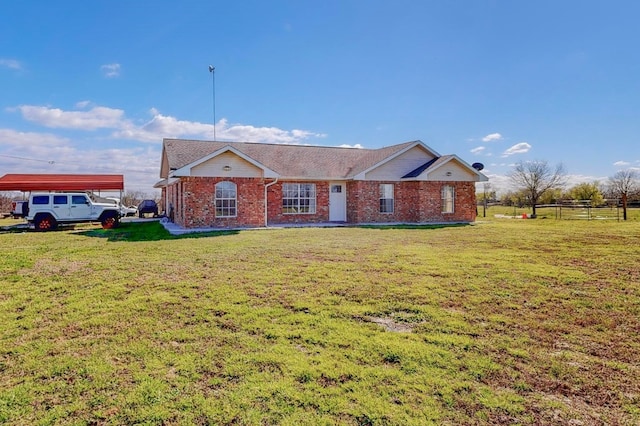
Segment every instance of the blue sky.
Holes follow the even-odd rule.
[[[215,80],[216,137],[221,140],[376,148],[418,139],[442,154],[456,154],[469,163],[482,162],[495,189],[506,190],[505,176],[514,162],[532,160],[563,162],[572,182],[604,180],[620,169],[640,168],[640,24],[640,1],[543,0],[533,1],[494,0],[462,1],[399,0],[247,1],[47,1],[4,1],[0,6],[0,173],[124,173],[126,189],[151,193],[158,176],[163,136],[213,140],[213,76]],[[214,76],[207,68],[215,65]]]

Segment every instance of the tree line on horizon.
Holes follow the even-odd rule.
[[[498,203],[502,205],[522,207],[527,206],[532,208],[532,216],[536,217],[536,208],[541,205],[555,204],[567,201],[587,203],[592,207],[611,205],[612,202],[623,208],[623,219],[627,221],[627,209],[630,203],[640,203],[640,172],[634,169],[620,170],[604,182],[583,182],[567,188],[567,175],[562,162],[552,167],[546,160],[518,162],[508,176],[515,189],[503,193],[498,199],[496,190],[490,184],[485,183],[482,192],[477,193],[478,203]]]

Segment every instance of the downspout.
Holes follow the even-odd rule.
[[[278,182],[278,177],[276,177],[274,181],[265,185],[264,194],[264,226],[268,228],[268,202],[267,189]]]
[[[169,197],[169,184],[171,177],[171,173],[167,173],[166,183],[164,189],[165,189],[164,193],[165,197],[165,213],[168,222],[173,222],[170,217],[170,211],[169,207],[171,203]]]

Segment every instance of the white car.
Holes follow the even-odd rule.
[[[135,216],[139,213],[137,207],[133,206],[128,206],[130,207],[124,206],[120,206],[121,217],[122,215],[123,217],[130,216]]]
[[[108,197],[104,199],[114,203],[119,209],[122,217],[132,216],[136,216],[138,212],[138,211],[137,207],[133,206],[128,207],[122,204],[120,199]]]

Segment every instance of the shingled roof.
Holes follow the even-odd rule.
[[[284,177],[309,178],[340,178],[347,179],[366,170],[414,145],[423,144],[419,141],[412,141],[378,149],[362,149],[333,147],[235,142],[204,141],[176,139],[163,139],[163,156],[167,159],[161,170],[161,177],[167,178],[170,170],[176,170],[189,165],[228,147],[237,151]]]

